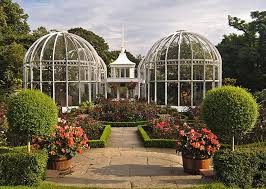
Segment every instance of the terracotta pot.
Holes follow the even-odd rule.
[[[211,158],[203,159],[194,159],[190,157],[185,157],[187,156],[182,155],[183,164],[184,172],[191,174],[200,174],[200,169],[210,169],[211,162]]]
[[[71,167],[71,159],[68,159],[64,157],[61,158],[49,159],[47,165],[47,169],[54,170],[62,171],[66,171],[70,169]]]

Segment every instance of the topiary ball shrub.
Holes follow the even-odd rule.
[[[12,132],[22,134],[30,137],[33,135],[46,135],[51,134],[53,130],[53,126],[57,124],[58,118],[58,110],[56,105],[52,99],[47,95],[39,91],[35,90],[24,90],[20,92],[11,96],[8,109],[7,116],[10,128]]]
[[[203,102],[202,107],[202,115],[203,119],[207,125],[214,133],[218,135],[223,142],[228,142],[233,136],[238,138],[255,125],[258,114],[258,106],[255,100],[251,94],[244,89],[239,87],[227,86],[209,90]]]

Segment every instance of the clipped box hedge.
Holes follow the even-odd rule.
[[[143,142],[145,147],[150,147],[167,148],[176,148],[176,144],[177,140],[171,139],[151,139],[148,134],[145,130],[144,128],[147,126],[143,126],[141,125],[139,126],[138,127],[138,131]]]
[[[101,136],[99,140],[89,140],[89,142],[88,143],[91,148],[102,148],[106,146],[111,133],[111,127],[110,125],[106,125]]]
[[[1,147],[0,150],[0,185],[26,185],[31,186],[40,184],[40,183],[44,178],[47,164],[48,156],[47,152],[43,151],[34,151],[30,153],[27,153],[27,147],[19,147],[13,148]]]
[[[241,188],[262,187],[266,187],[266,150],[265,146],[255,147],[248,147],[243,146],[234,151],[228,150],[221,150],[216,153],[213,159],[214,168],[216,172],[217,179],[221,181],[225,184],[231,186],[237,186]]]
[[[136,127],[140,125],[143,125],[149,123],[149,121],[145,121],[129,122],[113,122],[103,121],[103,124],[110,125],[112,127]]]

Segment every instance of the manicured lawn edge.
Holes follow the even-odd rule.
[[[91,148],[102,148],[106,146],[111,133],[111,127],[110,125],[106,125],[102,134],[99,140],[89,140],[89,142],[88,143]]]
[[[143,141],[145,147],[151,147],[168,148],[176,148],[176,143],[177,141],[173,139],[151,139],[148,134],[145,130],[145,126],[139,125],[138,127],[138,131],[140,136]]]
[[[149,123],[149,121],[145,121],[129,122],[113,122],[103,121],[103,124],[110,125],[112,126],[110,127],[136,127],[140,125],[143,125]]]

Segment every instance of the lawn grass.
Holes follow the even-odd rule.
[[[0,186],[0,189],[103,189],[105,188],[97,187],[88,187],[70,186],[64,186],[51,183],[47,182],[43,182],[40,186],[34,186],[30,187],[22,186]],[[221,183],[212,183],[210,184],[200,185],[198,186],[186,188],[189,189],[234,189],[226,186]],[[161,189],[159,188],[153,188],[156,189]],[[168,188],[171,189],[173,188]]]

